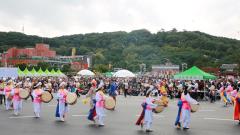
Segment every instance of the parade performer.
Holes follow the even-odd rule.
[[[183,129],[189,129],[190,124],[190,120],[191,108],[190,104],[200,104],[197,101],[192,98],[191,97],[188,92],[187,87],[185,87],[185,89],[181,96],[182,106],[182,112],[181,110],[182,118],[182,123]]]
[[[13,90],[12,88],[11,94],[13,97],[13,101],[14,115],[19,115],[20,112],[22,108],[22,100],[19,95],[20,89],[20,85],[23,83],[20,82],[18,83],[17,83],[15,88]]]
[[[68,91],[65,89],[66,83],[64,82],[62,82],[59,87],[60,87],[60,88],[57,93],[57,102],[58,100],[56,111],[55,117],[59,120],[63,122],[65,121],[66,114],[68,111],[68,106],[66,102],[66,99]]]
[[[179,100],[177,106],[178,104],[178,110],[177,117],[175,122],[175,126],[179,129],[181,128],[181,124],[180,120],[181,118],[182,104],[183,104],[181,100]]]
[[[183,104],[181,98],[181,97],[180,95],[178,102],[177,106],[178,104],[178,110],[177,117],[175,122],[175,126],[179,129],[181,128],[181,121],[180,123],[181,118],[182,104]],[[178,91],[181,96],[182,93],[182,89],[179,89]]]
[[[5,83],[5,79],[1,80],[0,81],[0,105],[5,104],[5,97],[4,93]]]
[[[11,106],[12,100],[11,89],[12,91],[12,80],[9,80],[7,83],[7,84],[4,89],[4,93],[6,100],[6,110],[9,110]]]
[[[40,118],[41,104],[42,103],[41,96],[43,92],[44,92],[41,88],[42,83],[40,81],[35,87],[37,88],[35,89],[34,89],[32,93],[33,99],[34,112],[36,117],[36,118]]]
[[[164,106],[167,107],[168,105],[168,96],[167,98],[168,94],[165,86],[167,84],[164,82],[163,81],[160,85],[160,91],[161,97],[160,97],[163,102]]]
[[[239,90],[237,95],[236,96],[234,108],[234,120],[238,120],[239,122],[239,126],[240,124],[240,90]]]
[[[109,92],[109,96],[113,97],[113,98],[116,104],[116,97],[118,92],[117,91],[117,85],[115,80],[113,80],[110,86]],[[115,110],[115,107],[112,109]]]
[[[221,98],[225,105],[223,106],[228,106],[226,105],[231,104],[231,100],[229,99],[227,94],[226,89],[224,86],[222,86],[219,91],[220,95]]]
[[[105,126],[104,125],[104,115],[105,117],[104,106],[105,96],[103,92],[103,89],[98,89],[95,97],[96,101],[96,119],[98,122],[99,127]]]
[[[87,120],[93,121],[95,125],[95,119],[94,119],[96,116],[96,98],[95,100],[96,92],[96,82],[93,80],[90,85],[90,88],[87,94],[86,93],[86,98],[90,98],[90,108],[89,113],[87,118],[89,119]]]
[[[141,114],[136,123],[136,125],[141,125],[142,129],[143,128],[143,124],[146,128],[146,132],[151,132],[154,130],[151,130],[151,126],[153,121],[153,109],[157,107],[157,105],[152,103],[155,101],[154,98],[151,97],[152,92],[150,91],[148,91],[146,95],[146,98],[142,104],[143,110]]]

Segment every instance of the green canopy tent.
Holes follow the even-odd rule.
[[[103,74],[107,77],[112,77],[113,75],[113,73],[111,72],[107,72]]]
[[[45,76],[45,74],[41,68],[37,71],[37,74],[40,76]]]
[[[31,68],[33,69],[30,71],[33,77],[34,76],[38,76],[37,71],[36,72],[35,68]]]
[[[50,72],[51,76],[56,76],[56,72],[53,68]]]
[[[195,66],[193,66],[193,67],[185,71],[178,74],[174,75],[174,79],[179,80],[205,80],[212,79],[216,79],[216,76],[210,74],[203,71],[197,67]]]
[[[18,67],[17,73],[19,77],[23,77],[24,75],[23,71]]]
[[[58,75],[56,76],[62,77],[66,77],[66,75],[61,72],[59,68],[56,73]]]
[[[47,68],[44,73],[45,73],[46,76],[51,76],[51,74]]]
[[[24,76],[32,76],[31,72],[26,68],[25,68],[23,72]]]

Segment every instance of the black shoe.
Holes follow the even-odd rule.
[[[190,128],[184,127],[183,126],[183,130],[188,130]]]
[[[240,120],[238,124],[240,125]]]
[[[151,130],[147,129],[146,132],[153,132],[153,130]]]
[[[98,125],[98,127],[104,127],[104,125]]]

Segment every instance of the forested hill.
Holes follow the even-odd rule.
[[[110,63],[115,67],[120,67],[129,69],[135,71],[139,70],[139,64],[144,63],[149,67],[153,64],[157,64],[164,63],[168,59],[175,64],[187,63],[189,66],[194,65],[202,67],[211,66],[215,67],[223,63],[240,63],[240,41],[221,37],[217,37],[196,31],[191,32],[189,31],[178,32],[174,29],[170,31],[162,31],[155,34],[149,32],[148,30],[143,29],[141,30],[136,30],[128,33],[123,31],[113,32],[99,33],[81,34],[57,37],[53,38],[44,38],[36,36],[32,36],[14,32],[0,32],[0,52],[2,52],[13,46],[21,47],[33,47],[37,43],[42,42],[50,44],[51,48],[57,51],[57,54],[62,55],[71,55],[71,47],[76,47],[78,55],[87,54],[93,54],[94,58],[94,63],[96,67],[103,67]]]

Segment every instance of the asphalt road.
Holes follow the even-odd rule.
[[[232,120],[233,107],[223,107],[222,103],[218,102],[211,104],[207,102],[201,102],[201,106],[198,112],[191,114],[191,126],[189,130],[185,131],[175,129],[174,125],[175,117],[176,119],[177,108],[176,104],[177,100],[171,100],[168,107],[162,113],[154,115],[153,128],[154,132],[150,133],[145,132],[139,127],[134,125],[141,111],[140,105],[144,97],[129,97],[125,98],[121,96],[118,96],[116,111],[106,111],[105,123],[105,127],[96,127],[89,121],[85,118],[89,109],[89,105],[83,105],[80,98],[77,104],[71,106],[65,122],[57,122],[54,116],[55,112],[56,102],[54,101],[51,102],[42,106],[41,118],[37,119],[33,118],[33,109],[32,104],[29,100],[23,102],[23,110],[20,116],[16,117],[14,116],[12,111],[5,111],[4,106],[0,106],[0,135],[48,135],[75,135],[79,134],[84,135],[140,135],[148,134],[165,135],[229,135],[240,135],[240,126],[237,122]]]

